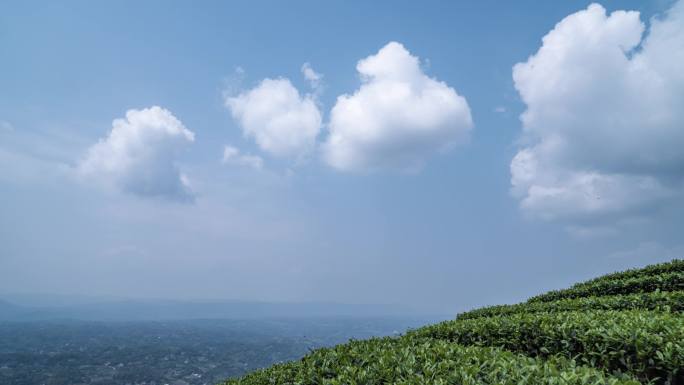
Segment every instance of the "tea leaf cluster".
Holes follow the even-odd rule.
[[[443,340],[407,338],[394,339],[385,338],[352,342],[329,349],[318,350],[298,362],[284,364],[253,373],[243,378],[226,382],[232,385],[296,384],[301,385],[345,385],[398,384],[407,385],[458,384],[467,385],[490,384],[515,385],[523,383],[532,383],[580,385],[606,384],[617,385],[636,385],[640,383],[628,376],[610,377],[596,369],[577,365],[572,361],[558,358],[543,360],[488,347],[463,346]]]
[[[613,280],[598,280],[590,284],[577,285],[568,289],[553,291],[537,296],[531,298],[528,302],[546,302],[569,298],[580,298],[584,297],[639,293],[659,291],[684,291],[684,272],[670,272],[656,275],[638,276],[626,278],[620,278]]]
[[[589,310],[621,310],[638,309],[671,312],[684,312],[684,291],[672,292],[663,292],[658,291],[649,293],[640,293],[609,296],[570,298],[547,302],[533,302],[510,305],[499,305],[482,308],[459,314],[456,319],[461,320],[519,313],[532,313]]]
[[[449,321],[415,331],[415,336],[451,341],[459,344],[479,346],[494,346],[532,356],[545,356],[559,355],[575,359],[578,363],[600,368],[613,373],[630,373],[643,380],[652,380],[657,378],[684,381],[684,317],[678,314],[660,313],[641,310],[621,311],[581,311],[550,313],[520,313],[458,321]]]

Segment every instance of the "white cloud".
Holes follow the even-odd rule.
[[[241,89],[246,76],[246,71],[240,66],[236,66],[234,69],[232,74],[223,79],[223,91],[222,93],[224,100],[239,93]]]
[[[328,164],[337,169],[347,171],[369,171],[381,169],[415,170],[420,168],[428,157],[436,151],[447,149],[456,144],[465,141],[472,126],[472,120],[469,107],[465,99],[445,83],[425,75],[421,69],[419,59],[408,52],[400,43],[390,42],[377,53],[359,61],[356,68],[362,79],[362,86],[352,95],[347,94],[339,96],[331,112],[329,136],[323,146],[324,157]]]
[[[310,63],[307,62],[302,65],[301,69],[302,73],[305,78],[310,84],[310,85],[314,90],[318,90],[320,88],[323,76],[322,74],[318,73],[311,67]]]
[[[233,97],[227,97],[225,101],[226,105],[231,111],[233,117],[239,124],[245,136],[253,138],[261,149],[275,156],[286,157],[300,157],[311,151],[314,147],[321,127],[321,114],[312,95],[301,95],[287,78],[271,79],[266,78],[254,88]]]
[[[260,170],[263,168],[263,159],[259,156],[248,154],[242,154],[238,148],[229,145],[225,145],[224,149],[222,161],[223,163],[228,164],[248,167]]]
[[[183,201],[192,200],[193,196],[186,176],[181,173],[176,162],[176,156],[194,140],[194,133],[189,130],[169,111],[157,106],[140,110],[127,110],[125,119],[114,119],[109,135],[90,147],[85,157],[78,166],[78,171],[82,176],[99,180],[126,192],[142,196],[158,196]]]
[[[32,126],[31,129],[14,127],[10,124],[4,127],[0,123],[0,167],[3,171],[0,175],[0,180],[16,183],[40,184],[51,179],[63,181],[73,175],[73,165],[76,160],[75,157],[89,142],[75,132],[57,125],[52,124],[45,128]]]
[[[521,208],[528,213],[548,219],[588,217],[599,217],[607,214],[624,215],[681,193],[684,172],[684,70],[684,2],[676,3],[664,17],[652,20],[649,34],[644,34],[645,29],[638,12],[617,11],[608,15],[602,6],[595,4],[564,19],[544,37],[541,48],[525,62],[516,64],[512,70],[515,86],[527,107],[521,118],[523,126],[522,147],[510,164],[512,193],[520,199]]]

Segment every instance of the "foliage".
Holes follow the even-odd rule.
[[[531,298],[528,302],[543,302],[554,301],[567,298],[577,298],[593,296],[600,296],[652,292],[659,290],[662,291],[684,291],[684,273],[680,272],[669,272],[657,275],[636,276],[622,279],[606,280],[598,280],[591,284],[579,285],[568,289],[552,291]]]
[[[314,351],[300,361],[283,364],[255,372],[240,379],[229,380],[226,385],[296,384],[300,385],[375,384],[635,384],[642,382],[669,385],[684,385],[684,260],[676,261],[608,275],[575,285],[568,289],[549,292],[520,304],[488,307],[461,314],[454,320],[414,330],[400,337],[355,341],[332,348]]]
[[[673,273],[677,272],[684,273],[684,260],[678,260],[676,259],[669,262],[657,264],[649,265],[645,267],[637,269],[632,269],[605,275],[583,282],[578,283],[573,286],[573,288],[589,286],[602,281],[610,281],[629,278],[659,275],[666,273]]]
[[[559,354],[576,360],[582,364],[601,368],[614,372],[628,372],[642,379],[669,378],[684,382],[684,319],[681,315],[637,310],[623,311],[593,311],[526,314],[522,313],[458,321],[448,321],[412,332],[410,337],[427,337],[446,340],[465,345],[486,346],[495,346],[533,356],[546,356]]]
[[[318,350],[298,362],[284,364],[253,373],[241,379],[227,381],[225,385],[295,384],[299,385],[404,384],[408,385],[447,384],[473,385],[478,384],[505,384],[516,385],[522,383],[568,384],[626,384],[635,385],[639,383],[627,376],[609,377],[600,371],[589,367],[577,366],[573,361],[560,358],[543,360],[487,347],[466,347],[440,340],[403,338],[397,339],[385,338],[353,342],[333,348]]]
[[[519,313],[531,313],[588,310],[620,310],[639,309],[661,311],[684,312],[684,292],[657,292],[609,296],[569,298],[548,302],[533,302],[510,305],[499,305],[482,308],[459,314],[456,319],[460,320]]]

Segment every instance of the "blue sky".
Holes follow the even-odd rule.
[[[354,303],[399,303],[425,310],[450,312],[477,305],[513,301],[605,272],[681,257],[684,120],[684,82],[678,69],[684,66],[684,6],[670,1],[609,1],[591,7],[586,1],[546,2],[271,2],[71,2],[11,2],[0,5],[0,214],[0,292],[41,292],[150,298],[220,298],[278,301],[332,301]]]

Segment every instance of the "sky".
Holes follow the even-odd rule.
[[[3,2],[0,6],[0,293],[42,293],[143,298],[400,304],[425,312],[453,312],[494,303],[513,302],[604,273],[684,256],[684,71],[684,2],[660,1],[547,2],[525,1],[392,2],[236,1]]]

